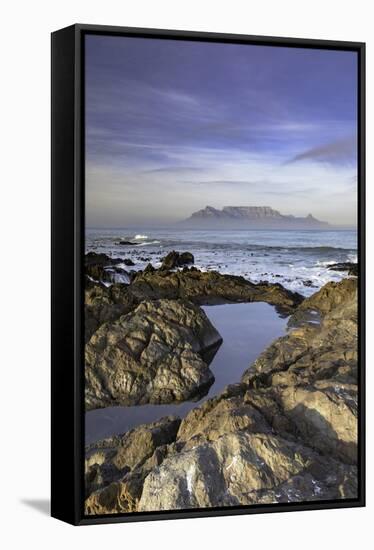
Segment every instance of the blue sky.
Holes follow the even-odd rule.
[[[356,218],[356,135],[357,77],[356,54],[352,52],[133,38],[88,35],[86,39],[86,217],[88,226],[116,227],[137,224],[164,224],[182,219],[208,204],[218,208],[227,205],[269,205],[285,214],[304,215],[310,214],[334,224],[353,225]]]

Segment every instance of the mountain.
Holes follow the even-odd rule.
[[[210,206],[206,206],[205,208],[193,213],[189,218],[179,223],[185,227],[200,229],[243,229],[247,228],[272,229],[317,229],[328,228],[329,224],[314,218],[311,213],[306,217],[297,217],[290,215],[284,215],[268,206],[227,206],[220,210]]]

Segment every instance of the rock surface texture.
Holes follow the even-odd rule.
[[[146,270],[135,275],[129,289],[138,300],[146,298],[152,299],[164,297],[169,298],[184,298],[201,305],[235,302],[247,302],[262,301],[277,306],[280,311],[289,314],[302,302],[303,297],[297,293],[286,290],[282,285],[264,283],[254,284],[242,277],[230,275],[224,275],[215,271],[203,272],[194,268],[186,268],[181,271],[174,272],[159,270]]]
[[[104,323],[91,337],[85,348],[86,402],[86,409],[117,405],[135,405],[147,403],[166,403],[193,399],[206,392],[215,379],[203,357],[204,352],[220,345],[222,339],[201,308],[184,300],[165,300],[144,301],[132,311],[113,322]]]
[[[87,449],[87,491],[86,510],[87,514],[185,509],[189,508],[355,498],[357,494],[357,283],[355,279],[346,279],[338,283],[330,283],[302,303],[290,319],[290,332],[270,345],[245,372],[240,383],[228,386],[221,394],[190,411],[183,420],[168,418],[147,426],[141,426],[120,437],[102,441]]]

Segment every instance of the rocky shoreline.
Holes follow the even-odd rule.
[[[152,266],[133,275],[130,284],[114,284],[109,287],[89,280],[86,291],[86,409],[117,404],[162,403],[192,399],[209,388],[213,378],[205,352],[220,345],[220,336],[200,307],[204,304],[263,301],[273,305],[284,315],[289,315],[289,333],[272,343],[244,373],[241,381],[226,388],[222,393],[190,411],[185,418],[167,417],[151,424],[139,426],[126,433],[97,442],[86,449],[86,514],[101,514],[284,502],[295,502],[355,497],[357,492],[357,282],[355,278],[344,279],[339,283],[329,283],[308,299],[274,284],[254,284],[242,278],[210,272],[170,264],[156,271]],[[173,255],[172,263],[181,257]]]

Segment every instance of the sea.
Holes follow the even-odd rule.
[[[204,271],[215,270],[225,274],[240,275],[255,283],[262,281],[277,282],[289,289],[307,296],[315,292],[329,281],[338,281],[347,275],[343,272],[334,271],[329,268],[332,264],[342,262],[357,262],[357,230],[235,230],[229,231],[180,229],[176,228],[129,228],[115,229],[87,229],[85,242],[86,252],[104,253],[111,257],[131,259],[135,265],[130,268],[125,265],[121,266],[126,270],[143,270],[149,262],[156,268],[160,266],[163,257],[173,249],[180,252],[189,251],[194,255],[196,267]],[[126,276],[118,274],[118,282],[128,282]],[[132,245],[120,245],[120,241],[130,242]]]

